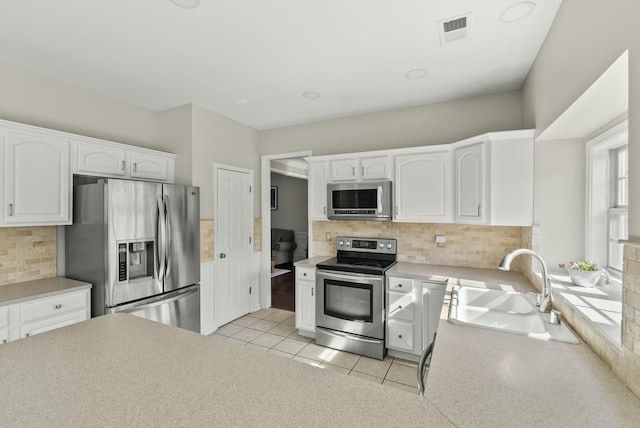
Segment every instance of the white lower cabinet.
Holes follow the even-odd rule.
[[[0,343],[11,341],[31,336],[90,319],[90,289],[78,289],[40,298],[36,298],[24,302],[12,304],[0,308]],[[3,322],[6,322],[6,328],[3,329]]]
[[[295,284],[295,327],[299,330],[299,334],[310,337],[315,337],[315,330],[316,326],[315,315],[316,311],[315,290],[315,268],[306,268],[296,267]]]
[[[425,348],[430,344],[437,329],[440,318],[446,287],[446,282],[433,282],[416,279],[388,276],[386,290],[387,299],[386,346],[390,355],[417,361]]]

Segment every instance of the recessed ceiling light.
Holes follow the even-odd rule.
[[[531,14],[535,8],[537,4],[532,1],[523,1],[512,5],[508,7],[501,12],[499,16],[499,20],[504,23],[512,23],[523,19]]]
[[[200,0],[170,0],[173,4],[182,8],[189,9],[193,9],[197,8],[200,4]]]
[[[412,80],[425,78],[424,77],[428,74],[426,70],[421,68],[417,68],[409,71],[404,76],[408,79],[412,79]]]
[[[315,100],[320,98],[321,96],[321,94],[317,92],[313,91],[309,91],[302,94],[302,97],[308,100]]]

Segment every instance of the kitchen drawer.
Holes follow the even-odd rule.
[[[315,268],[302,268],[296,267],[296,279],[301,280],[306,280],[315,281]]]
[[[23,323],[45,317],[54,316],[59,313],[63,313],[78,309],[85,309],[88,305],[88,289],[83,291],[61,294],[28,302],[21,305],[21,320]]]
[[[9,324],[9,306],[2,306],[4,307],[0,307],[0,328],[7,327]]]
[[[84,321],[88,319],[88,309],[83,309],[77,311],[65,313],[58,316],[22,325],[20,328],[20,337],[23,338],[28,337],[53,330]]]
[[[390,291],[407,292],[407,293],[413,291],[413,282],[411,279],[401,278],[388,278],[388,288]]]
[[[388,315],[389,319],[402,320],[413,322],[415,318],[415,312],[414,293],[407,293],[388,291]]]
[[[392,320],[388,320],[388,327],[387,346],[391,348],[412,352],[414,347],[413,345],[414,341],[413,333],[414,329],[413,323],[410,323]]]

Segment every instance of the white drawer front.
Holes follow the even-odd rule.
[[[70,325],[87,320],[88,318],[87,309],[66,313],[47,319],[23,325],[20,329],[20,337],[23,338],[33,336],[37,334],[43,333]]]
[[[26,322],[44,317],[54,316],[60,314],[73,310],[87,308],[87,290],[82,291],[57,295],[25,303],[21,305],[21,321]]]
[[[2,306],[4,307],[0,307],[0,328],[9,326],[9,307],[7,306]]]
[[[414,293],[390,292],[388,294],[388,315],[389,319],[404,320],[411,322],[414,321],[415,304],[414,303]]]
[[[413,331],[414,327],[413,324],[391,320],[388,320],[388,328],[387,347],[408,351],[413,351]]]
[[[296,267],[296,279],[301,280],[306,280],[315,281],[315,269],[313,268],[302,268]]]
[[[403,278],[388,278],[388,287],[390,291],[411,292],[413,288],[413,281],[409,279]]]

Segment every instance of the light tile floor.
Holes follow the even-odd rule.
[[[255,312],[235,320],[217,329],[210,337],[243,346],[247,346],[257,350],[270,353],[325,369],[333,370],[412,393],[417,393],[417,383],[416,379],[417,363],[389,356],[382,361],[317,345],[313,339],[299,335],[295,325],[295,318],[293,312],[270,308]]]

